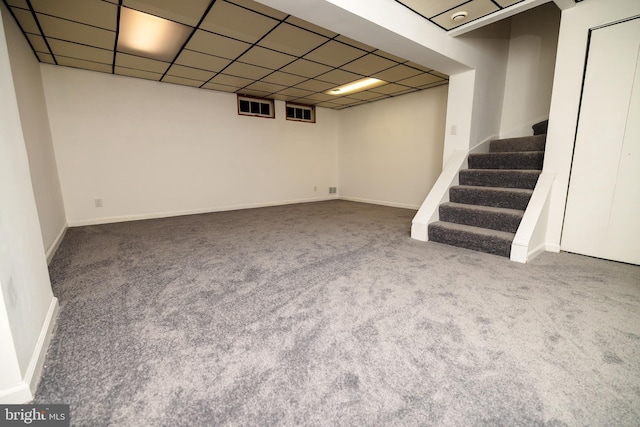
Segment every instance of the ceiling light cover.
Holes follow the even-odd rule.
[[[468,12],[464,11],[460,11],[453,13],[451,16],[451,20],[454,22],[460,22],[466,19]]]
[[[191,32],[192,28],[181,24],[131,9],[122,6],[121,13],[120,29],[118,39],[118,51],[138,55],[169,62],[173,60]]]
[[[325,93],[332,95],[341,96],[347,94],[361,91],[388,83],[385,81],[373,78],[364,78],[336,88],[330,90]]]

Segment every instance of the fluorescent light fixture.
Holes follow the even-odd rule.
[[[327,94],[339,96],[368,89],[385,84],[388,82],[373,78],[365,78],[353,82],[330,90],[326,92]]]
[[[192,30],[190,27],[128,8],[121,7],[120,26],[118,40],[118,51],[139,55],[168,62],[173,60]]]

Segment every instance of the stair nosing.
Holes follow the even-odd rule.
[[[534,193],[532,189],[518,188],[503,187],[483,186],[477,186],[471,185],[459,184],[451,187],[449,189],[455,188],[468,189],[480,191],[500,191],[516,193],[530,194]]]
[[[509,208],[496,207],[488,205],[474,204],[469,204],[454,202],[448,201],[450,202],[443,202],[440,206],[446,205],[444,206],[458,207],[466,209],[475,210],[481,210],[485,212],[489,212],[499,214],[504,214],[516,216],[520,216],[524,215],[524,210]]]
[[[503,239],[508,240],[512,242],[515,237],[515,233],[508,232],[487,228],[472,226],[464,224],[454,223],[446,221],[437,221],[429,224],[429,225],[440,226],[447,228],[457,228],[458,230],[471,232],[476,234],[489,235]]]

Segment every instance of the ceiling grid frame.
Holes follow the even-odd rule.
[[[51,64],[188,86],[205,90],[215,90],[337,109],[345,108],[448,84],[448,76],[414,63],[250,0],[211,0],[201,14],[205,0],[183,0],[189,3],[185,10],[198,10],[198,14],[182,15],[168,2],[164,10],[151,0],[57,0],[54,5],[39,0],[16,2],[2,0],[27,40],[38,61]],[[170,61],[118,49],[122,8],[144,13],[189,27],[188,36]],[[263,24],[272,19],[274,25],[262,33],[253,31],[254,39],[252,43],[201,28],[217,4],[225,5],[240,18],[262,17]],[[331,89],[360,78],[376,76],[385,81],[384,85],[360,92],[339,96],[326,94]],[[196,34],[208,35],[215,44],[200,44],[202,51],[193,49]],[[250,40],[242,35],[241,22],[231,22],[240,30],[234,33],[232,27],[209,27]],[[39,16],[47,16],[47,29],[40,24]],[[287,47],[293,35],[298,48]],[[217,23],[226,22],[223,15],[216,18]],[[227,55],[237,49],[232,58],[215,55]],[[226,45],[235,47],[224,54]],[[112,32],[102,34],[97,29]],[[112,28],[103,27],[115,22]],[[47,34],[48,28],[56,32]]]

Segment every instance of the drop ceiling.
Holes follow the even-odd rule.
[[[444,30],[448,31],[469,23],[483,17],[493,14],[516,4],[524,2],[526,0],[395,0],[399,3],[407,7],[430,21]],[[452,16],[462,13],[463,18],[457,21],[452,19]]]
[[[447,84],[448,76],[286,14],[250,0],[3,0],[25,35],[40,62],[200,88],[300,103],[335,109],[345,108]],[[187,39],[169,59],[158,60],[141,53],[134,54],[119,47],[118,40],[121,18],[129,10],[139,11],[169,20],[187,27]],[[369,90],[337,97],[324,92],[364,77],[373,77],[388,82]],[[437,0],[430,3],[447,3],[447,0]]]

